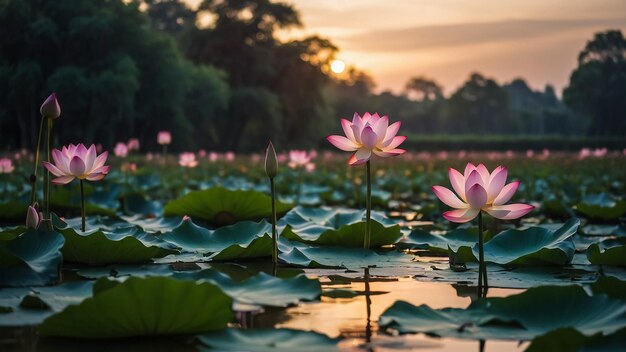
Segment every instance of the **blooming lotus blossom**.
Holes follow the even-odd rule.
[[[216,162],[219,158],[219,154],[215,152],[210,152],[208,157],[210,162]]]
[[[4,158],[0,159],[0,174],[5,174],[11,173],[13,172],[15,168],[14,167],[11,159],[7,158]]]
[[[224,156],[226,161],[227,161],[231,162],[235,160],[235,153],[231,151],[227,151]]]
[[[85,179],[89,181],[97,181],[102,179],[108,174],[110,167],[104,165],[108,155],[106,151],[98,156],[96,153],[96,147],[92,144],[88,149],[82,144],[75,145],[71,144],[61,150],[56,149],[52,150],[52,156],[55,163],[43,162],[43,166],[58,178],[52,179],[52,183],[59,185],[66,184],[77,178],[81,180]]]
[[[114,149],[114,153],[116,157],[124,158],[128,155],[129,149],[126,144],[125,144],[122,142],[118,142],[115,147]]]
[[[163,145],[169,145],[171,142],[171,135],[169,131],[160,131],[159,133],[158,131],[157,140],[158,144]]]
[[[333,135],[327,137],[327,140],[337,148],[346,151],[356,151],[348,162],[351,165],[357,165],[366,163],[370,158],[372,153],[382,157],[388,157],[400,155],[406,152],[405,150],[396,148],[407,138],[404,136],[396,136],[401,124],[400,122],[396,122],[390,125],[387,116],[380,117],[377,113],[373,115],[366,113],[362,117],[355,113],[352,122],[345,119],[340,120],[345,136]]]
[[[59,104],[55,93],[53,92],[42,104],[40,108],[40,112],[43,117],[55,119],[59,117],[61,113],[60,105]]]
[[[475,167],[472,163],[468,163],[463,174],[453,168],[449,168],[449,178],[456,195],[450,189],[440,186],[433,186],[432,189],[436,196],[445,204],[456,209],[443,213],[443,217],[452,222],[459,223],[465,223],[475,218],[481,210],[485,211],[495,218],[506,220],[516,219],[525,215],[534,209],[534,206],[526,204],[513,204],[505,205],[512,197],[518,188],[520,183],[518,180],[505,185],[508,171],[506,167],[499,166],[491,174],[482,163]]]
[[[140,148],[140,143],[138,139],[136,138],[130,138],[127,144],[128,151],[138,151]]]
[[[290,151],[289,152],[289,161],[288,166],[295,169],[296,168],[305,166],[310,163],[311,159],[310,155],[308,155],[306,151],[302,150],[292,150]]]
[[[197,166],[198,162],[194,153],[188,152],[184,152],[179,155],[179,165],[183,167],[193,168]]]

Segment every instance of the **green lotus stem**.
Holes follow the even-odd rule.
[[[50,173],[47,169],[44,173],[44,218],[47,224],[49,230],[53,230],[51,220],[49,202],[50,204]],[[53,119],[48,117],[47,119],[46,148],[46,159],[49,163],[51,160],[51,132],[53,123]]]
[[[484,249],[483,236],[483,232],[482,209],[478,215],[478,232],[479,242],[478,240],[479,248],[479,274],[478,291],[479,297],[483,297],[486,292],[488,286],[487,279],[487,274],[486,265],[484,261]]]
[[[277,240],[276,223],[277,215],[276,217],[275,192],[275,188],[274,179],[272,176],[270,179],[271,195],[272,219],[272,260],[274,271],[278,263],[278,251]]]
[[[40,123],[37,142],[35,151],[35,155],[33,172],[30,177],[31,189],[31,200],[30,204],[34,206],[36,199],[37,172],[39,165],[40,152],[44,123],[45,118],[46,117],[42,116]]]
[[[299,205],[300,203],[300,199],[302,186],[303,176],[303,172],[302,168],[299,168],[298,171],[298,182],[297,189],[296,202],[295,200],[296,205]]]
[[[365,250],[370,248],[371,224],[371,160],[366,161],[366,181],[367,185],[366,204],[366,222],[365,227],[364,246]]]
[[[85,233],[86,225],[86,215],[85,206],[84,187],[83,181],[84,180],[80,179],[80,185],[81,205],[81,216],[82,220],[81,225],[81,231]]]

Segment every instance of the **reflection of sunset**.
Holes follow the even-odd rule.
[[[442,84],[445,94],[454,91],[465,81],[471,72],[478,71],[494,78],[501,83],[523,76],[534,89],[542,89],[547,84],[553,84],[558,92],[565,86],[576,64],[575,58],[592,33],[610,28],[626,30],[626,2],[613,0],[532,2],[494,1],[469,2],[456,0],[443,2],[397,1],[383,5],[376,1],[323,1],[289,0],[301,13],[304,28],[279,34],[281,38],[298,38],[310,34],[318,34],[331,40],[340,48],[341,57],[348,63],[373,75],[379,91],[389,89],[400,93],[408,77],[425,75]]]

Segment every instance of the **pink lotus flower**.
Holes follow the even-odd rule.
[[[61,113],[60,106],[54,92],[41,104],[40,111],[41,115],[47,118],[51,118],[55,119],[59,117]]]
[[[215,152],[210,152],[208,157],[210,162],[216,162],[219,158],[219,154]]]
[[[163,145],[169,145],[171,142],[171,135],[169,131],[160,131],[159,133],[158,131],[157,140],[158,144]]]
[[[118,142],[115,147],[114,149],[114,153],[116,157],[124,158],[128,155],[129,149],[126,144],[125,144],[122,142]]]
[[[75,145],[71,144],[61,150],[53,149],[52,154],[55,164],[44,161],[42,165],[58,178],[52,179],[52,183],[59,185],[66,184],[77,178],[81,180],[85,179],[89,181],[97,181],[102,179],[108,174],[110,167],[104,165],[108,155],[107,151],[97,156],[96,153],[96,147],[92,144],[88,149],[82,144]]]
[[[138,151],[140,148],[140,143],[138,139],[136,138],[130,138],[127,144],[128,151]]]
[[[193,168],[197,166],[198,162],[194,153],[188,152],[184,152],[179,155],[179,165],[183,167]]]
[[[510,200],[521,182],[515,181],[505,185],[507,174],[507,167],[498,166],[491,174],[482,163],[475,167],[472,163],[468,163],[463,174],[452,168],[449,169],[449,178],[456,195],[450,189],[440,186],[433,186],[432,189],[436,196],[445,204],[456,209],[444,213],[443,217],[452,222],[459,223],[465,223],[475,218],[482,209],[495,218],[506,220],[516,219],[525,215],[534,209],[534,206],[526,204],[503,204]]]
[[[230,162],[235,160],[235,153],[231,151],[227,151],[224,156],[226,161],[228,161]]]
[[[11,173],[13,172],[15,168],[14,167],[11,159],[7,158],[4,158],[0,159],[0,174],[5,174]]]
[[[396,136],[401,124],[400,122],[396,122],[390,125],[387,116],[380,117],[377,113],[373,115],[366,113],[362,117],[355,113],[352,122],[345,119],[340,119],[345,136],[333,135],[327,137],[327,140],[337,148],[346,151],[357,151],[347,162],[351,165],[356,165],[363,164],[369,160],[372,153],[382,157],[387,157],[400,155],[406,152],[405,150],[396,148],[407,138],[404,136]]]
[[[310,155],[308,155],[306,151],[302,150],[292,150],[290,151],[289,152],[289,161],[288,166],[295,169],[296,168],[305,166],[310,163],[311,158]]]
[[[43,214],[37,211],[33,206],[29,206],[27,212],[26,221],[25,223],[27,228],[32,229],[37,229],[40,225],[43,219]]]

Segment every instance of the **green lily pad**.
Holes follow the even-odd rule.
[[[105,278],[98,280],[94,287],[94,295],[78,305],[69,306],[59,313],[48,317],[39,328],[40,335],[79,338],[113,338],[137,336],[172,335],[200,333],[224,328],[234,317],[232,309],[232,299],[212,283],[202,283],[165,277],[136,278],[132,277],[121,283],[113,284]]]
[[[581,232],[586,236],[611,236],[626,237],[626,225],[607,225],[609,224],[602,225],[594,224],[590,224],[581,228]]]
[[[279,254],[279,259],[291,265],[302,267],[319,267],[336,268],[359,269],[370,266],[382,266],[386,267],[401,266],[406,266],[411,264],[412,256],[394,251],[379,253],[372,250],[361,248],[321,247],[295,247],[288,251],[285,251]]]
[[[83,233],[67,225],[58,229],[65,239],[65,244],[61,250],[66,261],[96,265],[141,263],[149,261],[154,258],[159,258],[179,252],[172,248],[168,248],[170,245],[160,240],[153,235],[146,233],[137,227],[119,228],[113,231],[97,230]]]
[[[576,210],[587,217],[593,219],[608,221],[609,220],[615,220],[626,214],[626,201],[617,199],[609,194],[607,193],[601,193],[599,194],[586,196],[582,202],[578,203],[575,207]]]
[[[27,326],[40,324],[45,318],[61,311],[70,305],[79,303],[91,295],[93,283],[92,281],[77,281],[64,283],[56,286],[46,286],[34,288],[7,288],[0,291],[0,305],[10,307],[12,312],[4,314],[0,314],[0,326]]]
[[[474,245],[478,240],[477,232],[473,233],[466,229],[457,229],[449,232],[444,235],[435,234],[419,229],[414,229],[407,237],[396,245],[400,248],[423,249],[442,254],[447,254],[449,248],[456,252],[460,246],[464,246],[469,247]]]
[[[279,351],[300,351],[304,352],[309,351],[339,351],[337,345],[340,340],[329,338],[328,336],[314,332],[289,329],[227,329],[197,336],[196,337],[199,343],[203,346],[209,347],[210,350],[231,351],[256,351],[260,352]]]
[[[576,330],[571,328],[564,328],[552,331],[544,335],[536,337],[527,348],[524,352],[540,352],[544,351],[557,352],[585,351],[604,352],[612,352],[622,350],[626,344],[626,327],[607,335],[600,333],[589,337],[582,334]]]
[[[202,219],[216,225],[228,225],[244,220],[258,220],[271,217],[271,198],[260,192],[249,190],[230,190],[219,187],[215,187],[210,189],[199,191],[193,191],[178,199],[169,202],[165,207],[164,212],[164,216],[182,216],[187,215],[193,218]],[[276,209],[278,216],[286,213],[293,205],[277,202]]]
[[[542,227],[532,227],[522,230],[511,229],[503,231],[484,244],[485,261],[510,266],[531,266],[564,265],[568,264],[572,261],[575,251],[575,245],[572,237],[576,232],[580,223],[579,219],[573,218],[566,222],[563,226],[556,230],[552,230]],[[457,258],[466,261],[477,261],[478,255],[478,245],[474,245],[471,249],[466,246],[460,246],[456,254]]]
[[[310,279],[303,275],[287,278],[279,278],[262,272],[241,282],[235,282],[229,276],[212,269],[208,269],[197,272],[184,273],[176,273],[174,277],[185,279],[189,279],[205,281],[213,283],[220,287],[224,292],[230,296],[238,303],[266,306],[283,307],[294,305],[302,301],[310,301],[317,300],[321,294],[321,285],[317,279]]]
[[[626,238],[617,238],[615,239],[609,239],[596,243],[590,245],[587,250],[587,259],[593,264],[597,264],[621,266],[626,266]]]
[[[226,351],[256,351],[260,352],[281,351],[300,351],[305,352],[309,351],[313,352],[318,351],[339,351],[337,344],[340,341],[312,331],[305,331],[289,329],[225,329],[223,330],[196,336],[199,343],[204,347],[209,347],[211,351],[215,350]]]
[[[12,231],[0,233],[0,286],[12,286],[45,285],[58,281],[60,268],[63,258],[60,251],[65,242],[63,236],[56,232],[31,229],[16,237]]]
[[[544,286],[529,289],[523,293],[502,298],[498,297],[482,299],[474,303],[465,309],[453,308],[433,309],[425,305],[417,307],[399,300],[380,316],[379,327],[396,329],[402,333],[415,333],[419,332],[441,336],[472,339],[528,340],[559,328],[570,327],[587,336],[599,333],[612,333],[626,325],[626,306],[623,301],[611,298],[604,294],[589,296],[581,286]]]
[[[311,244],[333,246],[339,246],[356,248],[363,247],[365,228],[365,210],[355,210],[323,207],[319,208],[304,208],[298,207],[287,213],[280,222],[280,226],[286,226],[280,236],[290,240]],[[399,225],[379,212],[372,212],[371,247],[378,247],[396,242],[402,235]]]
[[[591,285],[591,288],[594,294],[606,294],[610,297],[626,301],[626,282],[612,276],[601,276],[596,282]]]

